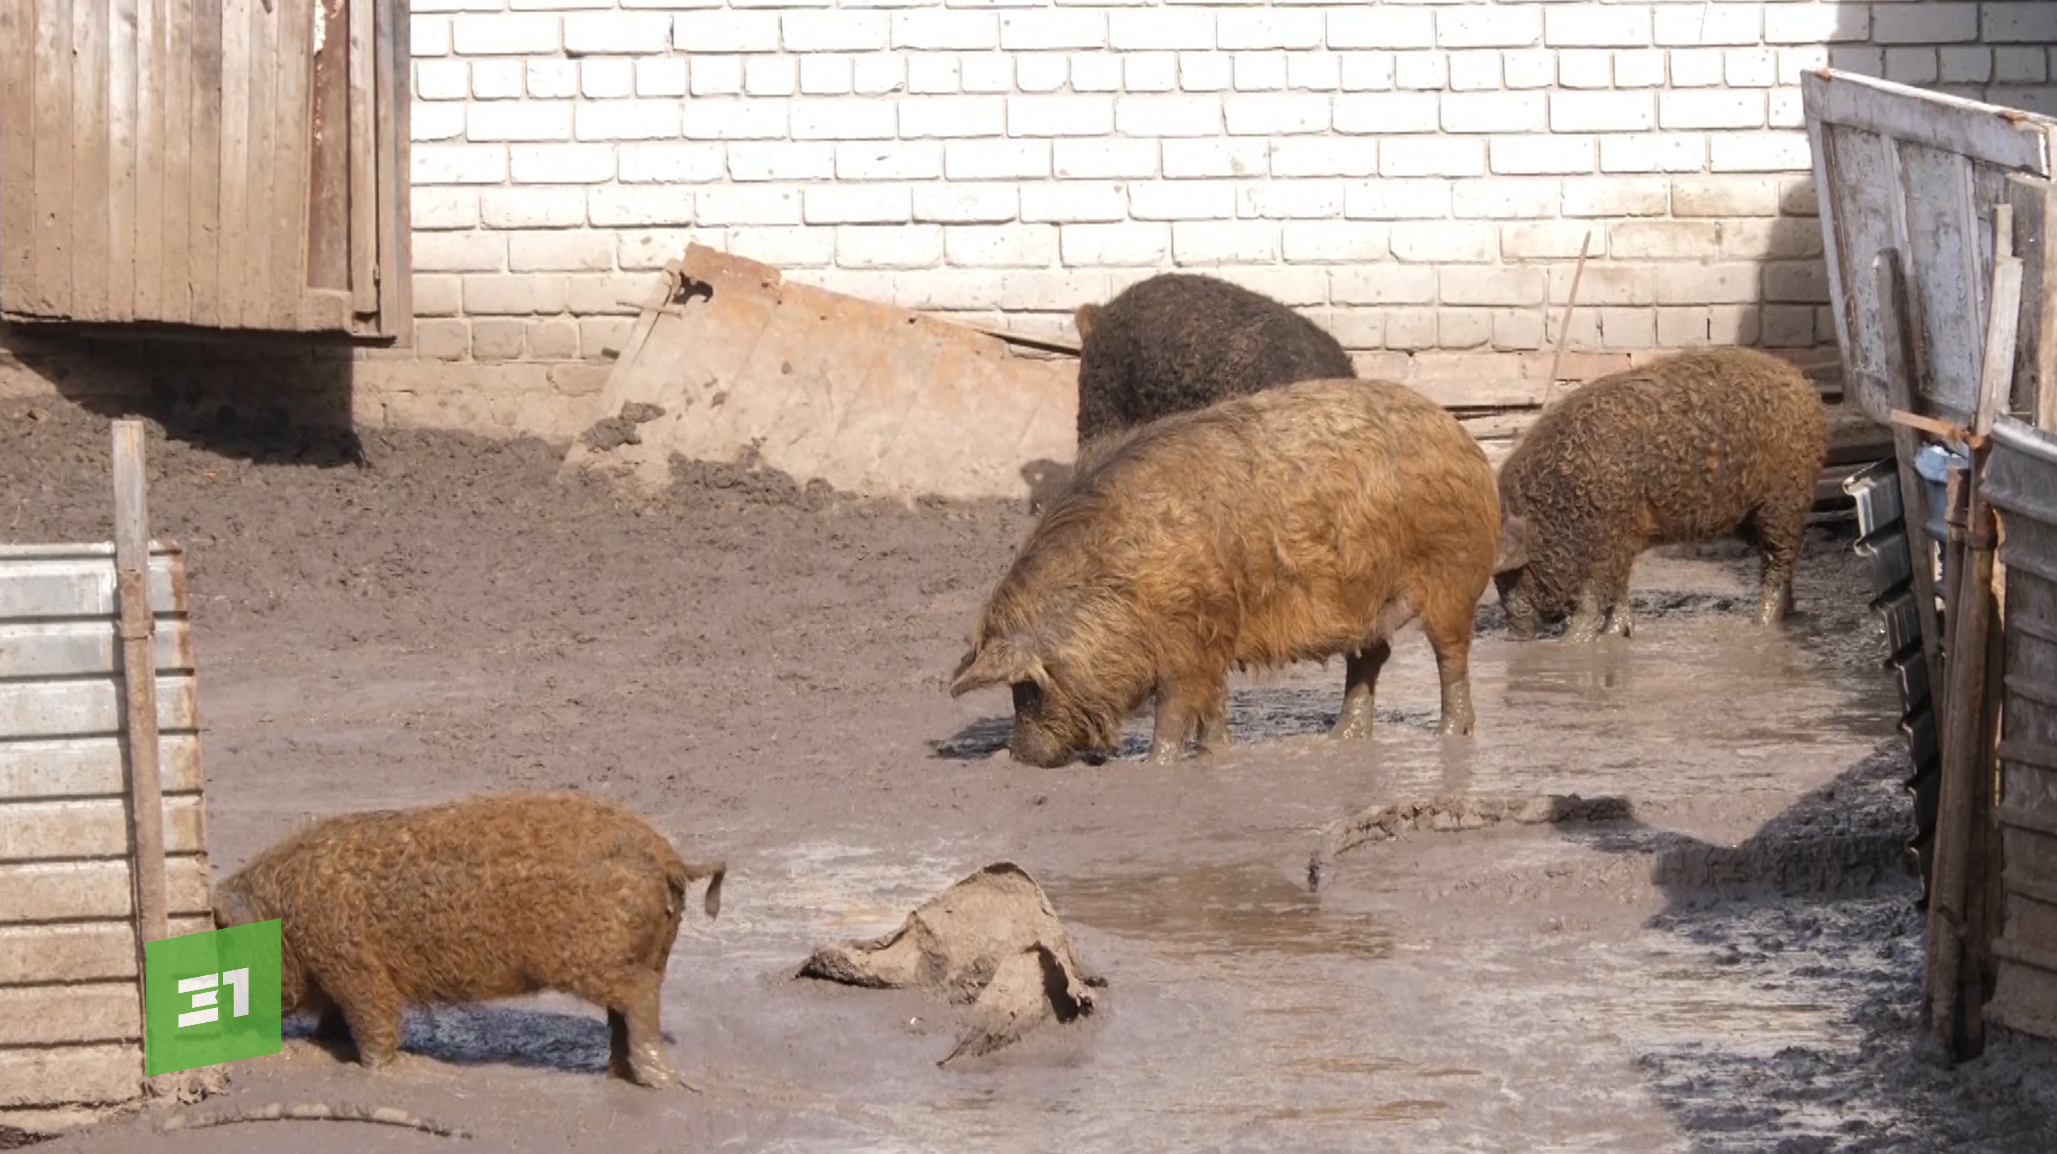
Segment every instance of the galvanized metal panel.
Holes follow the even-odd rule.
[[[10,550],[0,550],[0,620],[32,620],[56,618],[114,618],[118,613],[117,579],[110,551],[105,559],[75,556],[17,557]],[[183,603],[183,566],[174,556],[152,556],[149,585],[152,608],[162,615],[169,606]]]
[[[115,1042],[141,1039],[141,1018],[136,984],[131,981],[31,987],[0,987],[0,1046]]]
[[[0,862],[126,856],[131,841],[127,803],[120,798],[0,803]],[[204,848],[200,797],[191,794],[164,797],[163,827],[166,853],[200,853]]]
[[[121,668],[121,642],[115,621],[19,621],[0,623],[0,680],[86,676]],[[193,668],[190,624],[184,620],[163,614],[157,622],[153,638],[154,661],[158,672],[184,671]]]
[[[83,1046],[0,1049],[0,1107],[22,1108],[60,1103],[97,1104],[125,1102],[138,1096],[143,1070],[141,1046],[133,1042]]]
[[[0,800],[125,795],[125,752],[119,735],[38,740],[0,740]],[[160,783],[165,794],[199,791],[202,785],[200,740],[197,734],[160,734]]]
[[[93,919],[127,919],[133,915],[133,890],[126,861],[119,860],[15,864],[0,863],[0,923],[54,922]],[[166,868],[169,909],[173,914],[202,915],[210,911],[210,893],[205,861],[195,856],[168,857]]]
[[[122,682],[115,677],[88,680],[0,683],[0,734],[32,739],[116,733],[124,730]],[[197,688],[194,676],[181,674],[156,678],[158,724],[161,732],[195,732],[198,727]]]

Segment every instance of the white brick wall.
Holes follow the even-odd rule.
[[[2057,3],[1950,0],[1355,0],[560,0],[413,0],[415,257],[423,355],[482,359],[601,359],[617,348],[661,267],[691,239],[775,264],[799,280],[1033,330],[1065,331],[1073,308],[1159,270],[1190,267],[1236,280],[1303,309],[1384,372],[1460,354],[1528,352],[1551,344],[1581,242],[1592,240],[1572,347],[1602,352],[1723,340],[1800,347],[1832,341],[1797,86],[1801,73],[1826,63],[2013,105],[2057,112]]]

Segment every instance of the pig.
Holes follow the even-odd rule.
[[[1502,507],[1528,526],[1527,562],[1494,576],[1511,631],[1520,639],[1533,639],[1539,622],[1568,619],[1563,637],[1574,642],[1633,633],[1629,575],[1640,553],[1653,546],[1738,535],[1755,542],[1762,554],[1762,590],[1755,619],[1766,626],[1782,619],[1792,606],[1792,574],[1826,452],[1826,417],[1817,391],[1797,368],[1768,354],[1745,348],[1725,347],[1689,351],[1609,375],[1571,392],[1548,407],[1504,461],[1498,480]]]
[[[214,890],[213,913],[220,928],[281,919],[283,1010],[318,1010],[324,1035],[349,1031],[362,1065],[378,1071],[395,1059],[403,1005],[478,1001],[555,988],[605,1008],[611,1036],[610,1073],[649,1087],[677,1080],[660,1042],[660,992],[690,883],[709,878],[703,909],[711,919],[718,915],[725,863],[689,863],[645,820],[616,805],[569,793],[516,793],[478,796],[413,810],[358,812],[323,820],[268,848]]]
[[[1103,306],[1084,303],[1073,314],[1081,340],[1078,386],[1077,444],[1082,449],[1093,440],[1172,413],[1199,408],[1223,399],[1302,380],[1348,378],[1356,375],[1350,358],[1338,342],[1311,321],[1271,298],[1216,278],[1186,273],[1154,275],[1124,290]]]
[[[1012,757],[1028,764],[1055,768],[1080,755],[1097,765],[1114,749],[1122,722],[1154,694],[1155,712],[1150,758],[1156,765],[1174,762],[1195,732],[1202,753],[1226,746],[1227,671],[1347,655],[1344,698],[1332,735],[1351,739],[1371,732],[1375,683],[1395,631],[1419,617],[1436,656],[1441,685],[1441,733],[1469,734],[1475,725],[1467,672],[1474,611],[1496,568],[1520,560],[1523,527],[1502,523],[1491,469],[1480,447],[1445,409],[1399,384],[1347,378],[1293,383],[1159,419],[1103,442],[1082,456],[1074,481],[1044,511],[981,612],[949,688],[953,697],[987,685],[1007,684],[1013,695]]]

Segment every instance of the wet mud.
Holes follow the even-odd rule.
[[[1750,622],[1756,559],[1739,545],[1648,554],[1636,570],[1637,635],[1587,646],[1510,640],[1489,595],[1472,655],[1477,736],[1438,738],[1433,660],[1417,629],[1397,639],[1370,739],[1344,746],[1325,738],[1340,699],[1340,662],[1232,681],[1229,749],[1164,768],[1141,763],[1150,719],[1134,718],[1118,760],[1043,772],[1008,760],[1006,694],[943,692],[977,608],[1030,524],[1020,504],[864,503],[763,473],[682,463],[661,499],[623,499],[598,478],[557,478],[559,447],[421,433],[367,433],[348,455],[312,442],[239,457],[151,438],[154,527],[189,546],[212,847],[219,877],[308,817],[504,788],[576,788],[634,805],[681,848],[728,859],[722,920],[682,926],[665,991],[666,1042],[694,1093],[660,1094],[603,1080],[607,1027],[592,1008],[558,995],[410,1012],[396,1069],[376,1076],[339,1060],[294,1022],[283,1054],[236,1064],[230,1091],[190,1110],[300,1103],[391,1109],[466,1127],[493,1150],[872,1150],[1960,1151],[2001,1154],[2057,1149],[2057,1062],[2048,1043],[2002,1036],[1982,1060],[1948,1072],[1915,1062],[1922,927],[1900,851],[1913,826],[1883,640],[1845,532],[1810,530],[1790,622],[1767,631]],[[1113,992],[1085,1029],[1047,1030],[962,1067],[936,1068],[963,1025],[916,990],[857,990],[790,977],[820,942],[878,937],[966,872],[998,859],[1022,864]],[[105,422],[41,401],[37,419],[0,405],[0,540],[105,539],[110,519]],[[449,1150],[452,1140],[388,1125],[282,1119],[163,1134],[157,1109],[54,1139],[48,1151]],[[1328,831],[1377,805],[1572,795],[1626,799],[1629,816],[1410,832],[1351,846],[1316,893],[1307,888],[1308,855]]]

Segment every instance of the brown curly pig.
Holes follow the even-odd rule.
[[[554,988],[606,1008],[611,1037],[611,1073],[652,1087],[676,1079],[660,1043],[660,992],[690,883],[710,878],[703,906],[710,919],[718,914],[724,863],[684,863],[665,838],[640,817],[618,806],[568,793],[521,793],[476,797],[413,810],[365,812],[334,817],[297,832],[260,854],[215,890],[214,917],[224,927],[281,918],[283,1009],[315,1009],[328,1036],[347,1030],[364,1065],[378,1070],[395,1058],[404,1005],[480,1001]]]
[[[1126,289],[1104,305],[1082,304],[1073,316],[1082,341],[1078,377],[1078,445],[1082,449],[1094,440],[1172,413],[1200,408],[1224,399],[1295,381],[1353,377],[1356,371],[1342,345],[1316,324],[1274,299],[1216,278],[1186,272],[1153,276]]]
[[[1195,729],[1203,752],[1224,745],[1227,671],[1348,655],[1344,701],[1333,731],[1337,737],[1365,736],[1372,726],[1374,685],[1396,630],[1419,617],[1439,663],[1443,733],[1470,733],[1474,723],[1467,672],[1474,610],[1496,566],[1518,554],[1518,525],[1502,529],[1491,468],[1478,445],[1444,409],[1400,385],[1352,379],[1296,383],[1162,419],[1096,446],[1040,519],[983,610],[950,689],[953,696],[993,683],[1010,685],[1015,706],[1012,756],[1031,765],[1058,766],[1080,754],[1097,763],[1115,747],[1123,721],[1154,695],[1153,761],[1172,762]]]
[[[1792,606],[1792,572],[1826,451],[1826,418],[1817,391],[1795,367],[1768,354],[1742,348],[1709,348],[1665,358],[1588,383],[1548,407],[1504,462],[1498,478],[1502,507],[1527,522],[1528,563],[1494,578],[1514,634],[1532,639],[1539,622],[1569,618],[1564,635],[1569,641],[1632,633],[1629,575],[1638,556],[1649,547],[1739,535],[1755,542],[1763,554],[1760,623],[1778,622]]]

